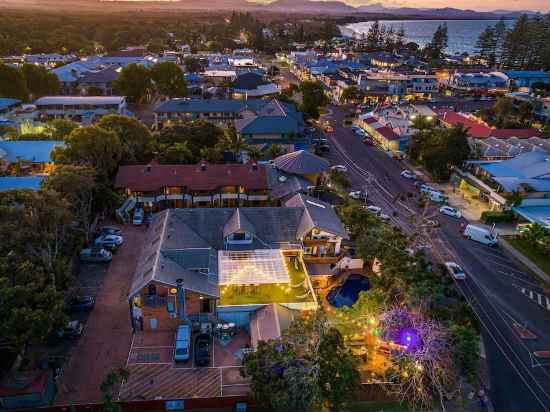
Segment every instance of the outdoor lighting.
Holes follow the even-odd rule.
[[[426,120],[430,121],[434,119],[433,118],[432,116],[428,116],[427,115]]]
[[[171,294],[177,294],[177,289],[175,288],[171,288],[170,291]]]

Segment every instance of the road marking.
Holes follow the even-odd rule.
[[[520,288],[522,294],[529,297],[529,298],[543,308],[550,311],[550,301],[548,297],[544,295],[522,287],[523,288]]]

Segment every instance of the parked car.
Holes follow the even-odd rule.
[[[380,207],[373,205],[369,205],[371,206],[367,206],[366,209],[377,216],[381,214],[382,210]]]
[[[374,146],[375,143],[374,142],[371,138],[364,138],[362,141],[362,143],[367,145]]]
[[[207,334],[199,334],[195,339],[194,350],[194,354],[195,366],[208,366],[210,359],[210,336]]]
[[[108,251],[103,248],[97,247],[92,247],[90,248],[85,248],[80,251],[80,258],[81,262],[91,263],[95,263],[110,262],[112,259],[112,253]]]
[[[103,235],[95,239],[95,245],[99,247],[102,247],[109,250],[115,250],[122,245],[124,241],[122,236],[112,235]]]
[[[344,173],[347,173],[348,170],[346,166],[342,165],[336,165],[331,167],[331,170],[333,170]]]
[[[351,198],[355,200],[361,200],[366,201],[367,197],[367,192],[363,191],[351,191],[353,192],[349,192],[350,199]]]
[[[329,125],[328,127],[327,125],[324,129],[326,133],[333,133],[334,131],[333,127]]]
[[[445,265],[450,275],[454,278],[458,280],[464,280],[466,279],[466,275],[464,271],[457,263],[453,262],[445,262]]]
[[[65,339],[75,339],[81,336],[83,329],[83,324],[77,320],[73,320],[69,322],[63,327],[57,331],[57,337]]]
[[[189,353],[191,334],[191,330],[190,325],[186,324],[178,326],[176,333],[176,338],[174,356],[174,361],[187,361],[190,357]]]
[[[103,226],[97,231],[98,235],[115,235],[120,236],[123,234],[122,233],[121,229],[115,227],[107,226]]]
[[[445,202],[447,198],[444,195],[444,194],[438,191],[430,191],[426,193],[429,199],[434,202],[440,203]]]
[[[330,146],[327,144],[322,144],[318,146],[319,150],[322,152],[329,152],[330,150]]]
[[[378,216],[382,221],[387,222],[391,220],[391,217],[388,215],[382,213]]]
[[[88,311],[92,310],[95,305],[95,298],[92,296],[76,296],[68,301],[67,306],[69,311],[74,312],[84,311]]]
[[[416,174],[413,172],[409,170],[403,170],[400,174],[400,176],[405,178],[408,179],[412,180],[416,180]]]
[[[138,225],[142,225],[143,221],[143,209],[136,209],[134,213],[133,220],[133,225],[140,226]]]
[[[442,206],[439,210],[440,213],[448,216],[453,217],[458,219],[461,218],[461,212],[456,209],[449,206]]]
[[[469,224],[468,224],[464,231],[464,236],[469,239],[489,246],[495,246],[498,241],[498,235],[492,232],[485,228]]]

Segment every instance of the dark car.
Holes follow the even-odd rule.
[[[84,311],[88,311],[92,310],[95,304],[95,298],[92,296],[77,296],[73,298],[68,302],[68,307],[69,311],[73,312]]]
[[[330,146],[327,144],[323,144],[318,147],[321,152],[329,152],[330,150]]]
[[[207,334],[200,334],[195,338],[194,351],[195,366],[208,366],[210,358],[210,336]]]
[[[58,338],[69,339],[76,339],[82,335],[83,330],[83,326],[81,322],[77,320],[74,320],[69,322],[63,327],[57,331]]]
[[[103,226],[97,231],[97,235],[99,236],[108,235],[112,235],[121,236],[122,234],[122,230],[116,227],[107,226]]]

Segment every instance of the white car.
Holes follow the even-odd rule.
[[[464,271],[457,263],[453,262],[446,262],[445,265],[448,271],[453,278],[459,280],[464,280],[466,279],[466,275]]]
[[[350,198],[354,199],[355,200],[366,200],[367,198],[367,193],[362,191],[353,191],[349,193]]]
[[[456,209],[449,206],[442,206],[439,210],[440,213],[445,215],[459,219],[461,218],[461,212]]]
[[[378,217],[383,221],[386,222],[390,221],[391,217],[388,215],[384,214],[380,214]]]
[[[382,209],[380,207],[372,205],[368,206],[367,205],[366,209],[377,216],[381,214]]]
[[[143,209],[136,209],[134,213],[133,220],[133,225],[139,226],[140,225],[143,223]]]
[[[335,170],[343,173],[347,173],[348,170],[346,166],[342,165],[336,165],[331,167],[331,170]]]
[[[417,178],[415,173],[409,170],[404,170],[399,174],[403,177],[407,179],[416,180],[416,178]]]
[[[114,235],[103,235],[96,238],[95,242],[94,242],[96,246],[106,248],[104,249],[112,250],[116,249],[122,245],[124,240],[122,236]]]

